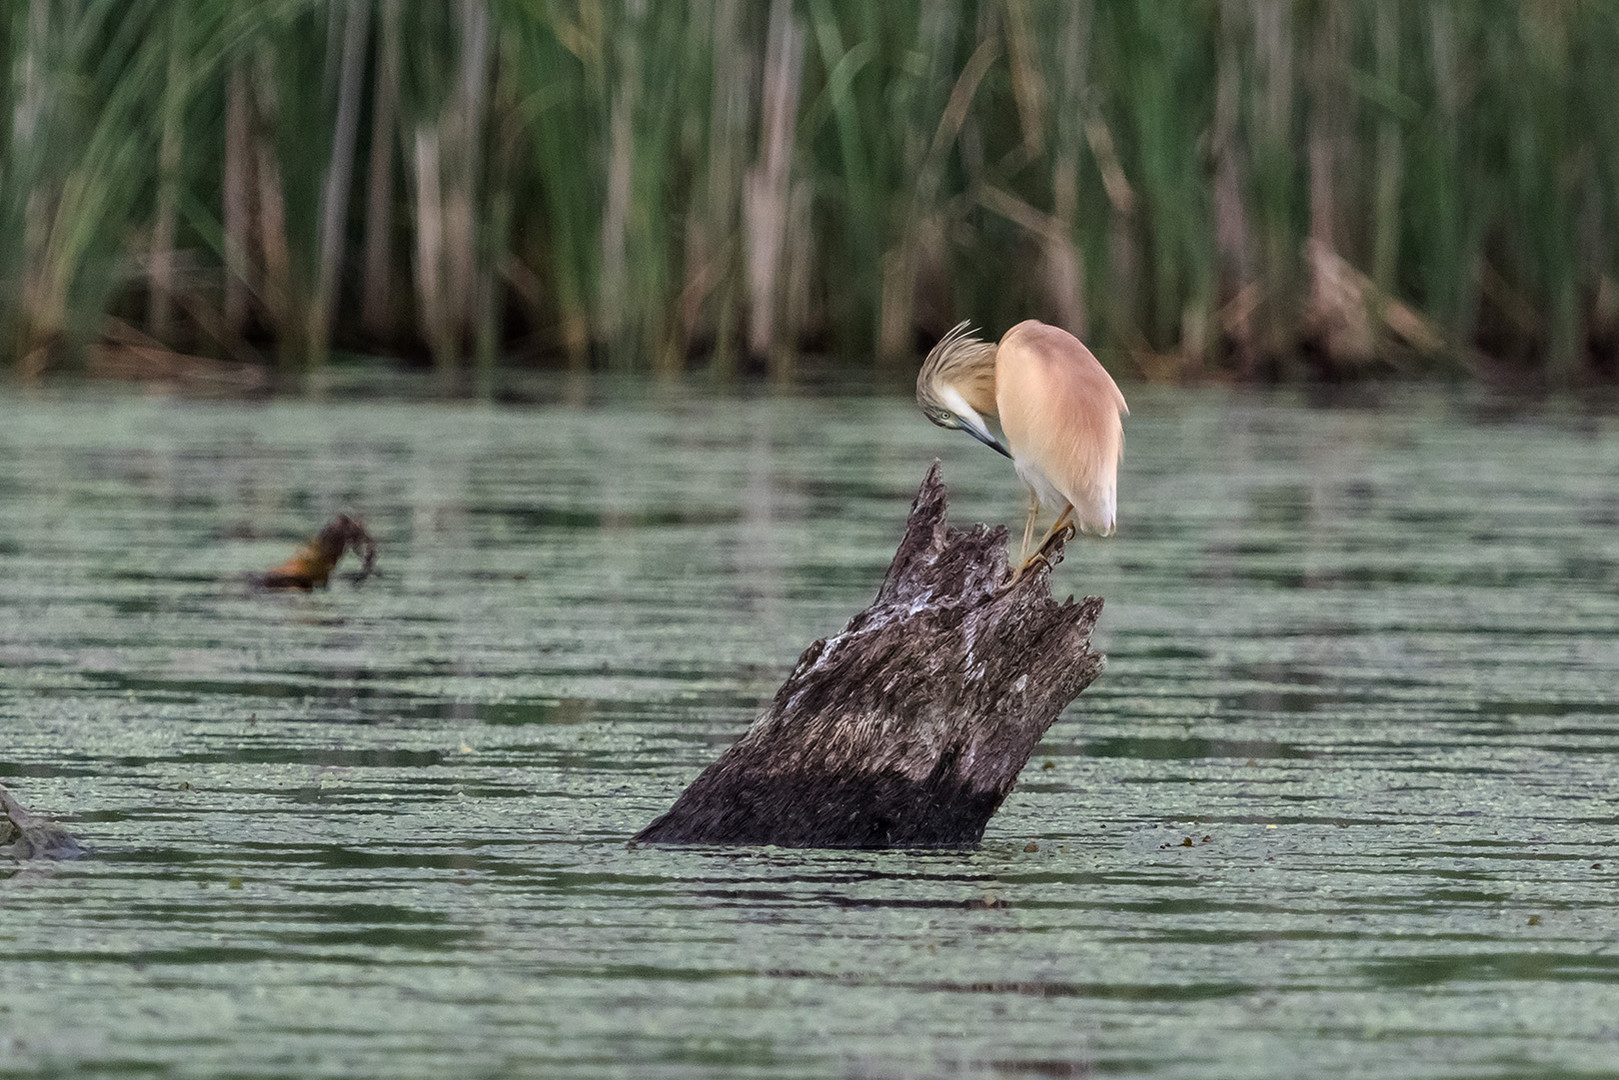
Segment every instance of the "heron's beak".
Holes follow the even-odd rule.
[[[971,419],[967,419],[962,429],[974,438],[1010,459],[1014,455],[983,425],[981,420],[976,423]]]

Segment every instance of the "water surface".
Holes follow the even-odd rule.
[[[942,455],[958,519],[1019,522],[1023,499],[1004,460],[924,422],[903,398],[717,397],[677,388],[515,408],[423,403],[201,403],[77,391],[0,397],[0,778],[31,808],[65,819],[94,855],[62,865],[0,863],[0,1074],[236,1076],[1607,1076],[1619,1059],[1619,488],[1619,422],[1562,408],[1502,416],[1436,392],[1394,391],[1380,409],[1317,409],[1288,397],[1137,391],[1116,538],[1074,546],[1057,588],[1108,598],[1097,639],[1110,667],[1053,728],[975,853],[632,849],[625,843],[752,720],[804,646],[837,628],[873,594],[928,461]],[[339,509],[361,513],[382,544],[378,578],[308,596],[253,596],[242,585]]]

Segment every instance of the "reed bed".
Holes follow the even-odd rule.
[[[694,368],[795,377],[806,354],[887,372],[909,371],[919,347],[962,317],[994,329],[1033,315],[1074,328],[1128,374],[1167,381],[1510,371],[1554,386],[1619,376],[1619,4],[1604,0],[689,0],[16,0],[0,24],[9,73],[0,95],[0,341],[25,375],[77,365],[111,342],[305,372],[338,350],[401,353],[484,384],[504,365],[549,365],[666,374]]]

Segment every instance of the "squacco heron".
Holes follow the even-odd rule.
[[[1129,410],[1115,382],[1085,345],[1063,329],[1028,319],[1008,329],[998,345],[969,336],[967,322],[956,325],[929,353],[917,378],[917,403],[935,425],[961,430],[1012,459],[1017,472],[1029,488],[1030,502],[1017,577],[1043,557],[1053,537],[1066,528],[1109,536],[1116,526],[1117,471],[1123,448],[1122,418]],[[1057,520],[1039,544],[1030,546],[1041,506],[1057,511]],[[1008,445],[1002,445],[986,424],[989,416],[997,418]]]

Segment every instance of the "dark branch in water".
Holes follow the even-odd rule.
[[[85,852],[76,839],[55,823],[30,813],[20,805],[4,786],[0,786],[0,854],[8,854],[16,860],[39,859],[66,860],[79,858]]]
[[[262,574],[254,575],[251,580],[255,587],[266,589],[296,589],[307,590],[328,585],[329,577],[346,550],[351,550],[363,560],[360,571],[350,579],[357,585],[367,579],[373,571],[377,550],[377,544],[358,520],[340,513],[289,559]]]
[[[1097,597],[1057,604],[1049,592],[1050,565],[1037,565],[1014,584],[1008,580],[1005,528],[950,529],[945,522],[946,492],[935,461],[912,507],[906,532],[875,600],[838,634],[808,647],[765,714],[681,794],[674,806],[635,837],[644,842],[866,848],[929,848],[975,846],[1040,739],[1065,706],[1098,676],[1105,662],[1088,641],[1103,604]],[[1046,551],[1049,564],[1062,560],[1061,536]]]

